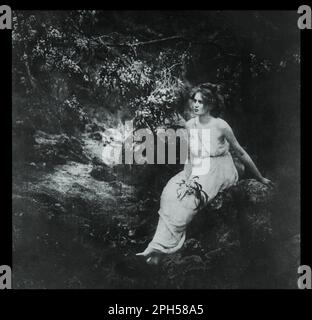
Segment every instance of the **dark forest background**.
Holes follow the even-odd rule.
[[[109,246],[121,248],[120,228],[126,229],[125,247],[138,244],[140,237],[134,235],[142,224],[142,215],[134,218],[134,211],[144,212],[153,218],[149,219],[143,247],[152,232],[155,221],[158,197],[165,183],[171,175],[179,170],[179,166],[106,167],[93,149],[110,142],[102,135],[108,128],[119,127],[127,120],[133,120],[136,128],[147,127],[154,130],[165,123],[172,127],[178,114],[188,119],[190,115],[188,108],[188,94],[191,87],[204,82],[216,83],[220,94],[224,97],[224,106],[221,117],[229,122],[242,146],[247,150],[265,176],[273,180],[278,189],[274,204],[274,213],[271,217],[273,232],[279,241],[286,241],[299,234],[300,110],[300,35],[297,26],[297,12],[288,11],[77,11],[15,11],[13,19],[13,129],[13,206],[16,273],[16,287],[53,287],[50,273],[44,274],[51,259],[47,255],[45,264],[27,269],[28,261],[41,259],[44,250],[57,259],[61,282],[54,282],[63,287],[86,287],[82,275],[87,264],[97,265],[104,271],[102,246],[107,239]],[[111,204],[104,204],[111,218],[94,218],[103,207],[103,203],[98,204],[91,193],[90,180],[84,185],[86,169],[94,181],[111,182],[105,188],[113,195],[119,190],[121,197],[127,185],[135,186],[132,204],[124,203],[131,212],[114,224],[114,217],[118,216],[119,207],[109,208]],[[123,263],[111,263],[107,270],[112,273],[99,287],[148,287],[153,285],[142,280],[133,280],[125,270]],[[60,252],[55,249],[63,236],[63,252],[79,250],[71,241],[88,233],[88,240],[77,240],[80,245],[91,246],[95,256],[78,258],[75,254],[66,262],[60,258]],[[258,286],[291,287],[288,268],[281,278],[265,279]],[[67,187],[59,182],[73,177],[78,177],[71,186],[75,191],[69,200]],[[180,287],[166,280],[157,278],[162,287]],[[78,273],[73,273],[73,256],[80,260]],[[93,221],[80,220],[91,218],[80,214],[86,210],[93,211]],[[228,286],[220,280],[206,286],[221,288]],[[65,234],[70,234],[64,225],[73,228],[70,240]],[[234,279],[232,287],[240,287],[242,283]],[[111,262],[121,259],[107,253]],[[25,241],[27,230],[32,231],[32,237]],[[251,179],[247,171],[240,179]],[[36,247],[35,253],[29,254],[30,247]],[[117,275],[119,270],[127,280]],[[41,234],[46,227],[48,236]],[[282,270],[289,261],[286,257]],[[98,191],[100,185],[91,185]],[[103,240],[104,229],[108,238]],[[51,251],[45,249],[51,245]]]

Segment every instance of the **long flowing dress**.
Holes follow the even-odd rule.
[[[200,201],[201,195],[205,205],[213,199],[219,192],[224,190],[235,184],[238,180],[238,174],[231,155],[229,151],[229,143],[224,139],[220,139],[218,129],[212,127],[207,134],[206,130],[202,130],[198,117],[188,120],[189,133],[191,131],[190,140],[190,150],[191,158],[190,165],[192,172],[189,179],[186,179],[187,173],[187,167],[170,179],[164,188],[160,199],[159,220],[155,234],[151,242],[143,253],[159,252],[168,254],[176,252],[182,247],[186,237],[186,228],[197,212]],[[194,188],[187,187],[191,185],[197,187],[197,193]],[[224,121],[217,117],[216,121]]]

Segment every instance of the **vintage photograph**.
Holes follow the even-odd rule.
[[[12,15],[12,153],[13,182],[12,197],[13,249],[12,288],[17,289],[296,289],[300,262],[300,31],[297,24],[298,12],[289,10],[262,11],[190,10],[163,11],[151,10],[122,11],[100,10],[13,10]]]

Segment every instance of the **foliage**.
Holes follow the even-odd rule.
[[[190,179],[190,181],[186,181],[183,179],[180,184],[179,182],[179,187],[177,190],[177,195],[178,199],[182,200],[186,195],[189,195],[194,194],[198,202],[196,209],[197,210],[206,205],[208,200],[208,196],[204,190],[202,190],[202,186],[196,180],[200,177],[196,176],[195,176]]]
[[[40,12],[32,13],[18,11],[14,19],[13,46],[14,54],[14,83],[16,94],[24,97],[29,94],[32,105],[36,99],[41,101],[43,111],[53,101],[56,105],[62,103],[67,104],[67,100],[74,96],[76,106],[78,101],[93,102],[99,105],[103,105],[110,110],[130,107],[132,114],[137,116],[137,122],[138,126],[152,122],[160,123],[168,115],[173,112],[172,107],[176,101],[183,86],[177,61],[185,60],[186,52],[174,52],[170,49],[159,50],[158,57],[145,56],[144,52],[139,55],[135,48],[139,40],[133,37],[129,39],[119,34],[95,36],[88,34],[85,21],[100,14],[95,12],[83,11],[71,12],[68,17],[58,12]],[[120,41],[116,46],[124,46],[134,50],[118,50],[115,46],[116,41]],[[23,110],[22,115],[26,116],[28,110]],[[109,39],[113,42],[108,44],[105,39]],[[60,131],[65,126],[61,122]],[[174,58],[169,57],[174,53]]]
[[[16,11],[13,20],[13,81],[15,108],[19,119],[28,117],[53,131],[64,132],[64,123],[52,126],[59,117],[57,107],[74,96],[88,114],[93,114],[91,109],[97,109],[100,113],[121,110],[129,117],[134,118],[137,127],[149,127],[153,130],[165,121],[171,124],[176,113],[186,113],[188,87],[203,82],[218,82],[222,87],[221,93],[225,99],[225,117],[230,117],[235,129],[236,122],[240,122],[241,136],[246,144],[251,135],[256,141],[256,145],[268,146],[268,136],[262,142],[256,133],[262,124],[262,117],[281,112],[280,104],[297,98],[299,90],[298,82],[299,68],[299,34],[292,26],[295,16],[289,12],[280,13],[253,11],[248,13],[227,11],[203,12],[135,12],[98,11],[78,10],[65,12],[57,11]],[[288,93],[289,99],[283,100],[276,89],[276,83],[286,88],[293,87]],[[251,132],[245,133],[252,117],[255,125]],[[266,125],[274,128],[274,118]],[[242,114],[246,118],[241,122]]]

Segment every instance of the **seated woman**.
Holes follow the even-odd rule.
[[[137,254],[145,257],[147,262],[151,264],[157,264],[162,255],[176,252],[182,247],[186,236],[186,228],[200,208],[206,205],[220,192],[236,184],[238,180],[238,174],[229,150],[230,145],[244,164],[248,167],[259,181],[267,185],[272,185],[271,181],[263,177],[250,157],[237,141],[229,124],[221,118],[215,116],[215,112],[218,106],[218,96],[213,86],[209,85],[204,85],[194,88],[191,92],[191,105],[195,116],[185,123],[189,133],[189,142],[190,156],[183,170],[170,179],[163,190],[160,201],[159,220],[155,234],[145,251]]]

